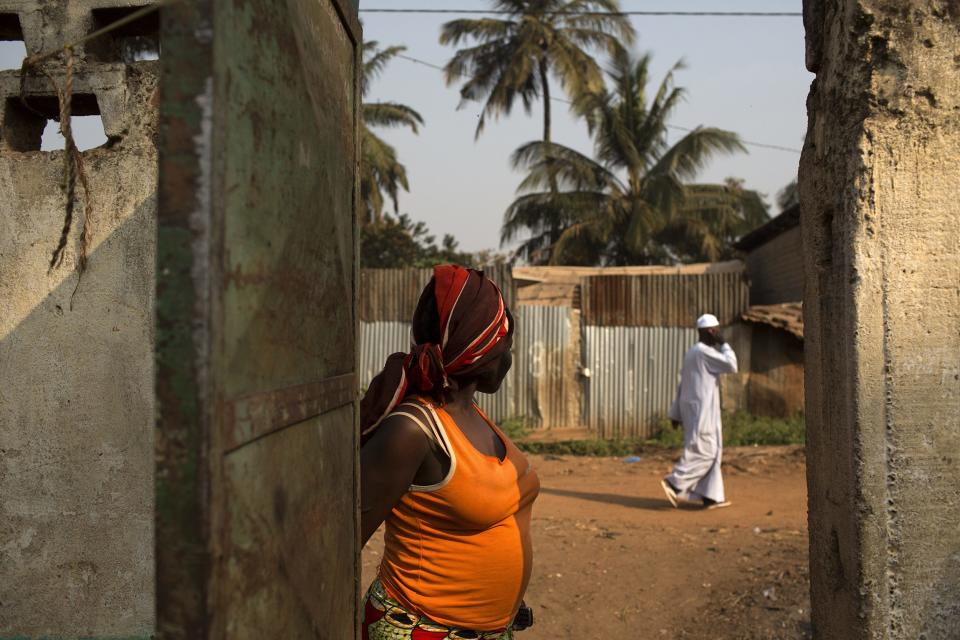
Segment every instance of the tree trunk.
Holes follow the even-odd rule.
[[[539,71],[542,89],[543,89],[544,113],[543,141],[547,146],[547,156],[546,160],[549,177],[549,186],[551,194],[557,194],[559,190],[551,158],[552,154],[551,143],[551,100],[549,82],[548,64],[546,58],[542,57],[539,62]],[[562,232],[560,221],[553,219],[550,225],[550,245],[546,262],[552,263],[553,248]]]
[[[539,71],[541,83],[543,89],[544,109],[543,141],[546,143],[551,143],[551,103],[548,68],[546,59],[542,58],[539,63]]]

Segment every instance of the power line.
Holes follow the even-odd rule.
[[[793,148],[775,144],[763,143],[745,140],[740,140],[744,145],[799,154],[802,153],[800,149]],[[410,56],[403,54],[399,54],[396,56],[408,61],[440,71],[445,71],[444,67]],[[676,125],[667,125],[668,128],[687,132],[695,131],[693,129]],[[555,97],[550,97],[553,101],[570,105],[573,103],[563,98]]]
[[[631,16],[674,17],[802,17],[802,12],[772,12],[750,11],[665,11],[630,10],[613,12],[567,12],[557,11],[544,13],[544,15]],[[360,13],[405,14],[450,14],[473,15],[512,15],[516,12],[504,10],[461,9],[392,8],[360,8]]]
[[[742,139],[739,141],[746,145],[769,149],[794,153],[799,154],[803,152],[799,149],[779,145],[755,142]],[[673,125],[666,125],[670,128],[688,132],[694,131],[694,129]]]
[[[434,69],[441,71],[445,71],[444,67],[428,62],[403,54],[398,54],[397,57]]]

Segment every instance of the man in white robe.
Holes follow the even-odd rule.
[[[684,447],[683,454],[671,473],[661,480],[661,485],[670,503],[676,508],[678,498],[702,501],[704,508],[716,508],[730,505],[725,498],[721,469],[722,437],[719,376],[726,373],[736,373],[738,365],[734,351],[722,338],[717,318],[709,313],[697,319],[699,342],[688,350],[684,358],[677,396],[667,415],[674,424],[682,423],[684,430]]]

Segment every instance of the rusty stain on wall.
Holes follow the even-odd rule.
[[[164,638],[223,638],[308,637],[322,628],[329,637],[348,638],[356,635],[358,575],[356,521],[358,499],[355,371],[356,341],[356,237],[359,27],[354,7],[342,0],[236,3],[217,0],[199,0],[164,16],[165,64],[163,172],[159,268],[163,307],[158,323],[167,339],[157,347],[164,364],[157,385],[184,423],[162,416],[158,426],[163,484],[157,487],[178,516],[169,527],[158,528],[160,621]],[[177,565],[180,550],[190,552],[189,570]],[[182,530],[180,515],[193,517],[193,531]],[[181,443],[206,456],[183,454]],[[311,180],[289,180],[291,174],[311,175]]]
[[[584,278],[582,286],[582,305],[585,323],[594,326],[630,326],[693,327],[697,317],[704,313],[713,313],[724,326],[736,322],[749,304],[749,286],[742,268],[738,271],[721,273],[707,273],[694,275],[602,276]]]

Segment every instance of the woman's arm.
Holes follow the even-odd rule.
[[[387,418],[376,430],[370,440],[365,443],[360,452],[361,466],[361,545],[365,545],[412,483],[414,478],[430,448],[430,442],[421,429],[409,418],[397,415]]]

